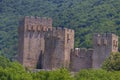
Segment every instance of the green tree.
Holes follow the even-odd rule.
[[[114,53],[110,53],[112,54],[107,58],[103,64],[102,68],[109,71],[120,71],[120,53],[118,52]]]

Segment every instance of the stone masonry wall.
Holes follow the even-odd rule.
[[[36,67],[41,68],[42,66],[42,56],[44,52],[44,35],[45,31],[49,28],[50,29],[52,29],[52,21],[49,17],[49,19],[45,18],[33,17],[25,17],[24,21],[23,19],[22,22],[22,26],[20,22],[19,33],[19,47],[20,47],[18,52],[19,54],[19,59],[17,60],[21,60],[20,61],[25,67],[32,68],[38,68]]]
[[[93,68],[100,68],[105,59],[109,56],[111,52],[118,52],[118,36],[115,35],[111,33],[106,33],[104,34],[95,34],[93,40],[93,44],[94,42],[93,46],[94,50],[93,57]]]
[[[70,66],[71,70],[71,71],[75,71],[76,72],[82,69],[85,69],[92,68],[92,59],[93,49],[88,49],[88,50],[85,48],[76,48],[72,51],[71,56],[71,62],[70,60],[71,64]]]
[[[65,32],[65,37],[64,50],[64,66],[67,68],[69,68],[70,62],[70,54],[71,52],[74,48],[74,30],[70,29],[67,29],[66,27]]]
[[[39,69],[53,69],[65,67],[66,68],[70,68],[71,71],[79,71],[80,69],[93,68],[100,68],[104,60],[109,56],[111,52],[118,52],[118,36],[115,35],[111,33],[99,34],[94,34],[93,41],[93,49],[77,48],[74,49],[74,30],[70,29],[57,27],[58,28],[52,27],[52,19],[43,17],[44,18],[36,17],[26,17],[22,20],[21,20],[18,28],[18,32],[19,36],[18,41],[19,41],[18,50],[18,61],[25,67],[34,69],[38,68]]]
[[[73,36],[74,30],[72,33],[72,30],[64,28],[56,27],[58,28],[53,28],[53,29],[52,31],[48,31],[45,36],[45,47],[44,62],[44,68],[47,69],[54,69],[64,67],[68,67],[70,66],[65,64],[67,64],[66,60],[67,61],[69,62],[70,58],[70,52],[74,45],[73,44],[75,43],[73,42],[72,44],[67,42],[67,44],[69,44],[69,47],[65,45],[66,43],[66,38],[65,34],[66,36],[66,30],[68,35],[69,33],[69,41],[75,41],[74,40]],[[69,32],[70,30],[71,32],[71,33]],[[70,45],[71,45],[73,46],[71,47]],[[68,52],[65,51],[67,50]]]

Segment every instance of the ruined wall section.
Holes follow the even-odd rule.
[[[70,63],[71,61],[70,66],[71,71],[75,71],[76,72],[82,69],[85,69],[92,68],[92,61],[93,49],[80,48],[76,48],[72,51],[71,55],[71,59]]]
[[[102,64],[106,58],[110,55],[111,52],[118,52],[118,36],[115,35],[111,33],[99,34],[96,33],[95,35],[94,33],[93,44],[94,51],[93,56],[93,68],[99,68],[103,65]]]
[[[47,69],[54,69],[64,67],[69,67],[69,65],[66,66],[67,63],[69,62],[70,58],[70,52],[74,45],[74,41],[75,40],[71,40],[75,38],[71,37],[72,36],[75,34],[71,34],[75,31],[69,29],[57,27],[55,28],[53,28],[51,32],[51,30],[47,30],[49,31],[45,34],[45,48],[44,63],[44,68]],[[66,33],[69,34],[69,41],[67,42],[71,42],[73,41],[73,43],[68,43],[72,45],[67,45],[66,47]],[[68,62],[66,62],[67,60]],[[69,52],[66,52],[67,51]]]
[[[25,67],[30,68],[37,68],[37,67],[41,68],[42,66],[42,56],[44,52],[44,46],[45,48],[44,43],[45,43],[44,39],[44,35],[47,30],[48,29],[52,29],[52,20],[50,19],[45,18],[33,17],[25,17],[25,19],[21,22],[23,22],[21,26],[19,28],[19,52],[18,50],[19,56],[19,60]],[[20,29],[21,28],[23,29]]]

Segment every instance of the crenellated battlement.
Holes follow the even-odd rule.
[[[93,39],[93,45],[94,51],[93,55],[94,53],[93,58],[93,67],[95,68],[99,68],[107,57],[109,56],[111,52],[118,52],[118,36],[112,33],[105,33],[101,34],[95,33]]]
[[[28,31],[33,31],[34,33],[34,31],[38,32],[43,31],[44,32],[48,31],[52,31],[52,28],[45,27],[39,26],[27,26],[25,30]]]
[[[18,25],[24,26],[25,29],[23,30],[30,31],[48,31],[48,28],[50,30],[51,29],[52,31],[52,19],[51,18],[41,17],[43,18],[39,17],[35,17],[31,16],[32,17],[26,16],[24,19],[19,22],[20,24]]]
[[[74,30],[66,28],[58,27],[53,27],[53,29],[52,27],[53,31],[65,31],[70,32],[74,32]]]
[[[94,36],[94,40],[93,38],[94,42],[94,45],[101,46],[108,46],[114,44],[114,46],[118,47],[118,36],[114,34],[110,33],[106,33],[102,34],[95,33]]]
[[[90,53],[93,53],[93,49],[80,48],[74,48],[74,50],[72,50],[73,57],[74,56],[83,58],[81,57],[88,57],[85,55],[89,55],[88,56],[93,54]]]
[[[94,37],[98,38],[96,37],[116,37],[117,39],[118,36],[112,33],[106,33],[98,34],[100,33],[96,33],[95,32]]]
[[[70,67],[72,71],[79,71],[81,69],[85,69],[93,67],[92,66],[92,61],[93,49],[80,48],[76,48],[72,51],[71,56],[71,63]]]
[[[74,30],[60,27],[54,27],[51,29],[48,28],[46,31],[47,38],[49,36],[51,36],[60,38],[64,39],[62,38],[66,38],[65,37],[66,32],[69,32],[69,34],[73,34],[74,36],[73,32],[74,34]],[[48,34],[49,34],[49,35],[48,36]]]
[[[30,16],[32,17],[27,16],[23,19],[21,19],[18,29],[19,37],[18,42],[19,40],[19,46],[18,50],[19,54],[19,62],[25,66],[25,67],[30,68],[49,69],[55,69],[63,67],[68,68],[70,68],[71,71],[78,71],[81,69],[96,68],[100,68],[105,59],[109,56],[111,52],[117,52],[118,50],[118,36],[114,34],[110,33],[106,33],[102,34],[95,33],[93,37],[93,49],[79,48],[74,48],[74,30],[66,28],[58,27],[52,27],[52,20],[51,18],[41,17],[36,17]],[[36,66],[37,64],[37,68]]]
[[[51,18],[41,17],[36,17],[30,16],[32,17],[26,16],[24,19],[25,24],[28,25],[40,25],[50,27],[52,27],[52,19]]]

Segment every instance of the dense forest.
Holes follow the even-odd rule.
[[[84,47],[91,48],[92,46],[92,37],[93,33],[97,33],[110,32],[115,33],[120,36],[120,8],[119,3],[120,5],[120,0],[16,0],[0,0],[0,54],[5,56],[11,59],[15,57],[17,53],[18,39],[18,35],[17,31],[19,20],[20,19],[25,16],[34,16],[47,17],[51,17],[53,20],[53,26],[56,27],[60,26],[61,27],[65,27],[73,29],[76,31],[75,36],[75,47]]]

